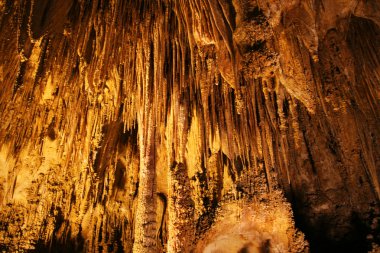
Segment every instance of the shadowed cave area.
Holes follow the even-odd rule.
[[[184,252],[227,253],[308,252],[380,252],[380,2],[376,0],[186,0],[0,0],[0,252]]]

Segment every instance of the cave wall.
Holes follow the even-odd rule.
[[[281,252],[335,252],[351,250],[364,253],[379,244],[380,151],[379,147],[380,49],[380,5],[378,1],[328,0],[300,1],[253,0],[127,1],[118,0],[22,1],[1,0],[0,5],[0,120],[0,249],[8,251],[121,252],[213,252],[212,243],[230,252],[253,250]],[[236,230],[250,236],[236,240]],[[227,247],[220,238],[237,243]]]

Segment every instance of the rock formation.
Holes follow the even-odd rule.
[[[92,0],[0,0],[0,251],[5,252],[357,252],[377,251],[380,241],[380,84],[380,1],[373,0]]]

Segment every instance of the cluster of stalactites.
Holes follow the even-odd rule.
[[[253,199],[277,188],[279,182],[287,192],[307,185],[307,197],[316,195],[318,191],[334,192],[321,186],[319,178],[328,172],[345,179],[351,174],[335,170],[335,164],[342,164],[339,151],[347,155],[346,146],[369,145],[367,149],[342,166],[346,168],[359,168],[357,173],[370,181],[377,193],[379,192],[374,145],[373,137],[363,132],[369,124],[375,130],[373,120],[359,120],[378,118],[376,96],[379,77],[376,71],[379,57],[369,39],[355,33],[367,28],[377,31],[372,21],[359,22],[357,18],[346,26],[348,44],[341,31],[329,29],[335,24],[329,7],[325,9],[324,19],[317,21],[315,14],[320,1],[298,2],[233,1],[196,0],[124,1],[120,0],[76,1],[42,1],[0,1],[0,29],[8,38],[1,37],[1,66],[0,115],[2,123],[0,128],[1,158],[5,169],[1,176],[0,200],[10,205],[0,214],[17,230],[18,224],[24,222],[25,232],[18,237],[26,249],[38,241],[47,244],[55,236],[62,244],[74,239],[86,252],[108,247],[131,249],[134,237],[136,251],[157,244],[174,251],[195,245],[186,244],[202,235],[212,223],[215,210],[223,201],[242,198]],[[352,141],[343,133],[341,123],[335,120],[336,115],[356,125],[351,135],[360,137]],[[377,17],[361,3],[354,9],[359,14]],[[354,71],[353,60],[370,59],[362,62],[363,66]],[[26,219],[21,222],[11,214],[13,209]],[[32,224],[44,231],[43,236],[33,233]],[[336,191],[349,191],[346,186],[338,184]],[[320,156],[329,163],[316,163]],[[346,89],[336,89],[337,83],[342,83]],[[133,226],[142,227],[136,234]],[[81,237],[89,240],[83,244]],[[361,89],[363,82],[368,89]],[[362,165],[363,158],[368,166]]]

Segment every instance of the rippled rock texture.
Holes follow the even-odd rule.
[[[380,1],[373,0],[129,0],[0,0],[0,250],[7,252],[307,252],[375,252],[380,239],[379,215],[380,179]]]

